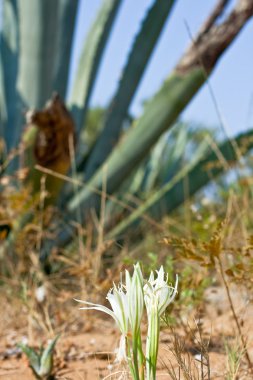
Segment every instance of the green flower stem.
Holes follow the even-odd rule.
[[[139,374],[139,370],[138,353],[138,340],[137,342],[135,338],[133,340],[132,354],[133,352],[133,364],[135,369],[136,379],[140,380]]]
[[[159,341],[160,322],[160,318],[158,313],[157,311],[157,307],[152,307],[151,314],[148,323],[147,348],[146,346],[146,379],[149,380],[155,380],[156,378],[156,368],[158,351]]]
[[[141,333],[140,329],[139,328],[137,340],[138,344],[138,356],[139,370],[139,374],[140,380],[144,380],[144,376],[145,360],[145,356],[144,356],[142,348]]]
[[[126,351],[127,353],[128,363],[133,380],[140,380],[139,378],[138,371],[138,367],[136,373],[136,369],[134,361],[132,359],[131,346],[129,340],[130,339],[126,337]]]
[[[144,380],[144,367],[145,359],[142,348],[141,334],[140,327],[139,327],[137,331],[133,337],[132,346],[133,362],[135,370],[135,372],[137,375],[139,380]]]

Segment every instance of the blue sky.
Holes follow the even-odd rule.
[[[252,42],[253,30],[253,19],[246,26],[239,36],[222,57],[212,75],[210,81],[223,121],[229,134],[233,135],[240,131],[244,131],[253,125],[253,72],[252,68],[253,56]],[[194,35],[216,2],[216,0],[178,0],[158,42],[131,106],[131,112],[137,116],[141,113],[143,101],[153,95],[176,64],[190,42],[190,38],[185,23],[189,25],[192,34]],[[146,11],[153,1],[149,0],[124,0],[120,9],[103,59],[92,98],[92,105],[100,105],[105,106],[113,95],[133,39],[139,28],[140,22],[144,16]],[[205,85],[192,101],[183,114],[183,119],[203,123],[208,126],[221,126],[220,122],[207,86]],[[92,22],[101,3],[101,0],[95,0],[89,1],[81,0],[81,5],[79,9],[72,64],[72,78],[74,73],[82,46],[89,27]],[[232,6],[236,1],[232,1]]]

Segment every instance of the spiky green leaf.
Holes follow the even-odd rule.
[[[149,10],[136,37],[127,62],[122,74],[120,82],[107,113],[102,132],[95,146],[85,169],[85,177],[87,181],[103,163],[106,159],[118,141],[123,122],[127,115],[128,109],[132,101],[146,67],[166,20],[171,12],[173,4],[177,1],[173,0],[164,1],[156,0]]]
[[[29,361],[29,363],[35,374],[39,375],[40,367],[40,357],[38,353],[33,349],[27,345],[22,343],[19,343],[18,346],[26,355]]]
[[[44,0],[42,1],[18,0],[18,13],[20,28],[20,49],[19,60],[18,89],[24,106],[31,108],[41,108],[51,95],[53,90],[53,78],[56,59],[57,43],[60,29],[56,28],[56,24],[59,0]]]
[[[42,353],[40,361],[40,376],[50,375],[52,371],[53,367],[53,354],[54,348],[60,336],[61,335],[57,335],[48,345],[44,350]]]
[[[19,52],[18,35],[18,27],[17,2],[16,0],[10,0],[2,2],[2,28],[0,37],[1,67],[2,84],[1,85],[1,101],[0,116],[2,127],[2,131],[8,151],[16,145],[18,138],[18,113],[20,112],[18,95],[16,89],[16,84],[18,69],[18,56]]]
[[[57,45],[56,58],[56,64],[53,83],[53,89],[62,97],[60,98],[65,99],[68,82],[70,63],[74,32],[76,19],[79,0],[61,0],[59,4],[57,21],[58,29],[59,29]]]
[[[74,84],[69,102],[69,105],[76,123],[78,132],[83,127],[91,92],[95,83],[95,79],[100,65],[102,56],[112,28],[113,23],[122,0],[104,0],[97,16],[91,27],[84,45],[79,64],[75,77]]]

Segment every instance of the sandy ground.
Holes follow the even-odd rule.
[[[91,318],[86,315],[87,311],[82,311],[85,322],[79,326],[78,322],[71,331],[66,330],[61,336],[59,343],[57,344],[55,357],[56,379],[74,380],[113,379],[127,379],[123,366],[115,363],[115,352],[119,339],[119,334],[114,324],[110,319],[102,318],[99,313]],[[209,353],[211,372],[211,379],[225,379],[227,362],[224,346],[224,340],[233,341],[236,335],[236,329],[224,290],[220,288],[210,288],[206,294],[205,312],[201,322],[203,335],[210,338]],[[1,331],[0,350],[0,379],[13,380],[26,380],[35,379],[25,357],[17,350],[16,345],[24,336],[28,336],[27,327],[27,317],[22,310],[15,311],[1,296],[1,314],[0,327]],[[232,296],[235,301],[237,314],[240,318],[241,326],[248,341],[248,349],[253,362],[253,337],[252,328],[253,306],[249,301],[246,294],[235,291]],[[173,338],[169,329],[164,329],[161,333],[157,379],[171,379],[166,367],[172,362],[177,374],[178,366],[170,350]],[[185,343],[185,357],[189,357],[194,365],[200,368],[199,353],[195,344],[183,328],[177,331]],[[248,374],[246,361],[243,359],[238,380],[253,379],[253,374]],[[36,340],[40,342],[43,336],[37,335]],[[191,323],[195,325],[192,319]]]

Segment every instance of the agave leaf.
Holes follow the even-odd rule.
[[[198,149],[195,155],[190,162],[185,165],[172,179],[158,190],[152,195],[134,211],[133,211],[129,217],[125,219],[114,228],[108,235],[111,238],[119,235],[134,222],[144,215],[145,212],[156,203],[171,189],[189,173],[191,169],[195,166],[199,159],[203,155],[207,148],[208,144],[206,140],[204,140]]]
[[[113,220],[115,217],[115,213],[122,216],[122,212],[126,212],[123,204],[131,205],[131,199],[139,199],[139,201],[132,204],[134,208],[153,193],[171,180],[181,169],[185,161],[189,160],[189,156],[185,157],[187,150],[193,144],[194,149],[188,152],[190,155],[190,159],[194,159],[197,160],[200,155],[203,155],[203,150],[198,150],[199,143],[195,144],[193,131],[191,127],[180,122],[175,125],[171,131],[167,132],[160,138],[152,151],[148,160],[141,164],[137,171],[126,180],[117,193],[117,199],[121,201],[121,204],[108,200],[106,207],[106,213],[110,219],[113,214]],[[202,135],[202,139],[206,134],[206,133]]]
[[[167,132],[160,138],[152,151],[150,159],[147,166],[145,180],[142,186],[144,191],[149,192],[154,189],[158,181],[163,184],[166,172],[166,178],[169,174],[170,178],[175,174],[182,159],[185,148],[188,140],[189,134],[186,128],[182,125],[176,124],[171,131]]]
[[[53,89],[64,99],[66,95],[66,91],[68,82],[70,62],[72,45],[77,11],[79,0],[61,0],[59,3],[57,23],[57,28],[59,29],[57,45],[57,49],[56,66],[54,76]]]
[[[149,213],[155,218],[159,220],[164,216],[168,214],[184,203],[187,196],[190,197],[210,182],[210,178],[214,178],[226,170],[238,161],[238,157],[239,151],[236,150],[235,146],[245,154],[248,151],[253,148],[253,132],[252,130],[246,133],[240,134],[232,141],[229,139],[220,145],[219,148],[220,155],[224,157],[224,161],[227,162],[228,167],[221,162],[214,151],[206,152],[203,157],[200,149],[195,158],[195,159],[188,164],[167,184],[159,190],[127,218],[113,230],[108,233],[108,238],[111,238],[123,233],[126,229],[149,209]],[[188,195],[185,194],[184,183],[184,178],[186,174],[188,177]],[[204,148],[203,153],[206,151]]]
[[[46,0],[40,1],[18,0],[18,15],[20,27],[20,48],[19,61],[18,88],[20,95],[25,106],[31,108],[41,108],[52,93],[53,89],[53,76],[56,63],[57,43],[60,29],[56,28],[56,24],[59,0]]]
[[[42,353],[40,360],[40,370],[39,372],[40,376],[47,376],[51,374],[53,367],[53,354],[54,348],[60,336],[60,334],[58,334],[48,345],[44,350]]]
[[[123,122],[127,115],[128,109],[134,96],[146,67],[166,20],[172,9],[176,1],[174,0],[164,1],[156,0],[149,10],[142,24],[140,31],[136,37],[127,62],[122,74],[121,79],[106,116],[102,132],[93,150],[90,158],[85,169],[85,177],[87,181],[106,159],[117,142],[119,137]]]
[[[4,94],[4,86],[3,69],[2,60],[0,55],[0,136],[3,140],[4,138],[4,134],[5,126],[7,118],[6,102]],[[2,154],[4,157],[4,153],[5,147],[1,147],[1,156],[3,160]]]
[[[208,132],[202,127],[197,131],[192,129],[191,124],[185,124],[179,121],[172,129],[168,134],[168,143],[169,144],[165,145],[164,151],[161,157],[157,163],[157,176],[156,181],[152,186],[160,186],[168,181],[178,172],[185,161],[189,161],[192,157],[192,156],[196,154],[196,150],[203,138],[212,134],[209,130]],[[196,136],[200,135],[201,132],[201,139],[196,140]]]
[[[185,194],[183,180],[179,181],[176,185],[161,198],[159,202],[155,204],[151,211],[152,215],[159,218],[171,212],[181,205],[185,201],[186,197],[191,197],[198,191],[209,183],[214,178],[231,168],[240,161],[241,154],[245,155],[253,146],[253,131],[251,130],[247,132],[240,134],[233,140],[228,139],[218,146],[219,156],[217,158],[217,153],[213,151],[207,152],[205,156],[192,168],[188,174],[188,195]],[[220,161],[220,157],[224,158],[224,162]],[[158,216],[156,213],[157,210]]]
[[[174,169],[178,168],[178,164],[182,157],[182,153],[186,146],[188,134],[186,128],[179,128],[171,137],[172,133],[168,132],[162,135],[152,150],[150,155],[139,166],[124,182],[117,192],[117,199],[129,205],[131,203],[130,199],[134,197],[142,199],[144,194],[145,200],[155,188],[165,182],[163,180],[172,166]],[[106,205],[107,214],[111,216],[116,212],[121,212],[124,208],[123,204],[121,205],[109,200]],[[178,126],[175,124],[171,132]]]
[[[78,133],[83,126],[92,90],[94,86],[96,77],[104,50],[110,34],[113,23],[122,0],[104,0],[96,18],[91,27],[84,45],[76,75],[69,103],[77,128]]]
[[[16,82],[18,70],[18,55],[19,51],[18,42],[18,25],[17,4],[17,0],[11,0],[2,2],[2,27],[0,39],[1,65],[2,86],[1,91],[1,98],[2,96],[1,104],[0,117],[3,131],[2,133],[4,137],[8,151],[16,145],[18,136],[17,126],[18,114],[18,97],[16,89]]]
[[[165,135],[162,135],[153,149],[151,153],[150,158],[146,166],[145,174],[145,178],[142,184],[142,190],[149,192],[153,189],[154,189],[159,173],[161,169],[162,160],[164,159],[166,153],[166,149],[169,145],[168,137],[168,133],[165,133]],[[174,149],[173,148],[172,146],[170,150]]]
[[[26,355],[29,361],[29,363],[36,375],[39,375],[40,369],[40,357],[36,351],[27,345],[22,343],[19,343],[18,346]]]

